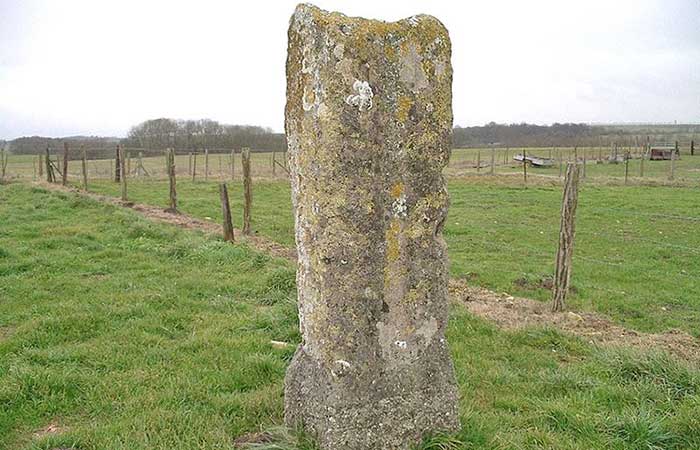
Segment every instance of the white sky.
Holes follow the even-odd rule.
[[[0,0],[0,139],[26,135],[124,135],[132,125],[151,118],[210,118],[225,123],[264,125],[282,132],[285,85],[286,32],[296,1],[199,1]],[[350,14],[392,21],[418,13],[434,14],[449,28],[453,46],[455,125],[474,125],[489,122],[700,122],[700,0],[541,0],[441,1],[317,0],[316,5]]]

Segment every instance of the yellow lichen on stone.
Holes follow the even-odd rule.
[[[397,103],[397,118],[399,122],[403,123],[408,119],[410,110],[413,104],[412,100],[409,96],[403,95],[405,96],[400,97]]]
[[[400,223],[398,219],[392,219],[389,227],[386,232],[386,248],[387,246],[386,255],[387,263],[393,263],[399,258],[400,254],[400,248],[398,236],[401,231],[401,227]]]
[[[396,199],[400,197],[404,192],[405,187],[403,183],[404,182],[398,182],[393,186],[391,190],[391,194],[392,198]]]

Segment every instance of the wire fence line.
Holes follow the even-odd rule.
[[[621,296],[625,292],[602,283],[593,283],[589,275],[581,276],[580,272],[589,272],[599,267],[609,269],[608,275],[614,275],[635,263],[639,266],[634,248],[616,249],[620,253],[609,259],[606,253],[597,252],[586,247],[592,243],[588,238],[597,239],[601,238],[612,245],[616,243],[637,243],[644,246],[651,254],[659,250],[671,250],[677,258],[694,257],[700,253],[700,247],[648,237],[649,230],[635,225],[623,224],[620,231],[587,228],[579,225],[576,233],[579,237],[574,253],[573,286],[579,286],[602,293],[614,293]],[[559,224],[552,221],[544,226],[525,221],[503,220],[503,216],[497,216],[497,228],[483,230],[479,235],[470,236],[458,244],[466,246],[461,250],[480,247],[491,249],[502,255],[518,252],[539,260],[539,273],[532,271],[528,265],[522,264],[517,271],[523,276],[541,279],[550,278],[555,259],[559,228]],[[208,166],[204,163],[205,154],[176,154],[177,175],[187,174],[189,180],[193,172],[202,176],[197,180],[203,182],[204,172],[208,168],[208,181],[213,182],[231,179],[232,172],[235,179],[241,178],[240,153],[233,153],[233,173],[231,169],[231,152],[208,153]],[[577,221],[581,222],[594,215],[609,216],[609,224],[614,224],[615,217],[622,216],[633,218],[660,219],[673,222],[693,224],[700,221],[700,217],[691,215],[660,213],[626,208],[623,203],[620,208],[597,206],[580,206]],[[260,152],[252,154],[253,176],[284,180],[288,175],[283,169],[287,155]],[[146,183],[150,181],[159,182],[165,179],[167,172],[164,155],[146,157],[141,155],[141,162],[148,171],[148,175],[138,176],[136,170],[139,158],[130,153],[130,168],[127,172],[129,177]],[[693,270],[682,272],[660,260],[647,259],[648,266],[655,265],[654,277],[661,277],[664,273],[673,279],[697,280],[700,275]],[[9,167],[14,168],[13,163],[22,165],[19,179],[38,179],[39,160],[11,154]],[[114,179],[115,161],[104,159],[88,161],[88,167],[92,167],[91,178],[104,179]],[[72,161],[69,167],[69,181],[75,183],[80,180],[79,164]],[[534,231],[538,237],[533,239],[519,239],[517,233],[525,234]],[[155,182],[152,189],[158,189],[165,186]],[[558,210],[558,206],[542,214],[551,214]],[[700,165],[700,156],[695,159],[687,157]],[[636,295],[651,295],[639,290]],[[280,163],[273,172],[274,162]],[[509,237],[508,241],[502,241],[503,236]],[[446,233],[451,233],[448,225]]]

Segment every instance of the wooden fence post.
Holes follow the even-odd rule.
[[[192,175],[192,161],[193,157],[192,152],[189,152],[188,170],[188,175]]]
[[[491,151],[491,161],[490,174],[493,175],[495,174],[495,147],[492,146]]]
[[[69,149],[68,144],[65,140],[64,143],[63,163],[62,174],[62,185],[65,186],[67,185],[68,169],[68,157]]]
[[[4,148],[0,148],[0,182],[4,182],[6,172],[8,157],[6,150]]]
[[[694,156],[694,140],[691,140],[690,145],[690,155],[693,156]]]
[[[678,143],[676,140],[675,150],[672,150],[671,155],[670,167],[669,180],[674,180],[675,176],[675,165],[676,155],[678,148]]]
[[[138,166],[136,171],[139,178],[144,175],[147,175],[148,173],[143,165],[143,152],[139,151],[138,154]]]
[[[192,174],[191,172],[192,178],[192,182],[194,183],[196,179],[196,168],[197,156],[197,152],[195,151],[192,156]]]
[[[561,220],[559,238],[559,245],[556,257],[555,274],[553,292],[552,311],[559,312],[564,310],[567,295],[569,290],[572,266],[572,260],[575,236],[575,215],[577,206],[578,196],[579,169],[575,163],[568,163],[567,165],[561,212]]]
[[[242,157],[243,182],[244,186],[244,197],[243,220],[243,233],[247,235],[251,234],[251,223],[250,225],[251,217],[252,195],[250,156],[250,148],[244,148],[241,155]]]
[[[47,182],[51,183],[55,181],[50,157],[50,147],[47,147],[46,150],[45,160],[46,168]]]
[[[625,186],[626,185],[628,184],[629,166],[630,155],[629,152],[626,152],[624,157],[625,163],[624,182]]]
[[[480,155],[481,155],[480,149],[477,153],[477,163],[476,165],[477,173],[480,173],[481,163],[481,159]]]
[[[273,148],[272,153],[272,157],[271,161],[272,167],[272,176],[275,177],[276,173],[276,152]]]
[[[233,182],[234,178],[235,158],[235,149],[231,149],[230,164],[230,173],[231,179]]]
[[[205,149],[205,172],[204,176],[205,182],[208,181],[209,169],[209,154],[208,149]]]
[[[121,153],[122,153],[120,145],[117,145],[116,150],[115,166],[114,167],[115,171],[114,172],[114,182],[120,182],[121,174],[120,163],[121,165]]]
[[[563,160],[562,149],[559,149],[558,154],[559,158],[559,178],[562,178],[563,174]]]
[[[87,191],[88,189],[88,182],[87,163],[87,159],[86,152],[85,148],[81,146],[81,150],[82,156],[81,154],[82,184],[83,190]]]
[[[125,161],[125,151],[122,149],[120,149],[119,154],[119,169],[120,173],[121,193],[121,199],[124,203],[128,201],[127,194],[127,173],[126,171],[127,167]]]
[[[228,242],[234,242],[234,235],[231,215],[230,208],[229,199],[226,184],[222,182],[219,185],[221,204],[223,220],[223,230],[224,240]]]
[[[523,150],[523,167],[524,183],[527,184],[527,168],[526,151],[524,147]]]
[[[177,206],[176,179],[175,152],[172,148],[168,150],[168,166],[169,188],[169,207],[167,211],[173,213],[178,213]]]

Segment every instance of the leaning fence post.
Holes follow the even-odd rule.
[[[62,175],[62,185],[65,186],[67,185],[68,167],[68,154],[69,150],[68,148],[68,144],[65,140],[64,142],[64,146]]]
[[[222,182],[219,185],[220,196],[223,220],[222,224],[223,226],[223,230],[224,240],[230,242],[234,242],[234,235],[231,215],[230,208],[229,199],[226,184]]]
[[[575,236],[575,215],[577,206],[578,196],[579,169],[575,163],[568,163],[565,178],[561,214],[561,218],[559,238],[559,245],[556,257],[554,286],[553,291],[552,311],[557,312],[564,311],[566,299],[569,290],[572,266],[572,260]]]
[[[495,174],[495,147],[492,146],[491,151],[491,161],[490,174],[493,175]]]
[[[125,152],[120,148],[119,155],[119,166],[121,189],[121,199],[124,203],[128,200],[127,195],[127,175],[126,171],[127,167],[125,161]]]
[[[121,153],[122,153],[120,145],[117,145],[116,150],[115,164],[114,169],[115,169],[114,174],[114,182],[120,182],[121,174],[121,170],[120,166],[121,162]]]
[[[82,180],[82,184],[83,190],[87,191],[88,189],[88,183],[87,162],[86,151],[84,147],[81,146],[81,154],[82,152],[81,158]]]
[[[46,150],[45,160],[46,168],[47,182],[51,183],[55,181],[53,171],[51,164],[50,153],[50,147],[47,147]]]
[[[243,233],[247,235],[251,234],[251,227],[250,223],[251,219],[252,194],[251,177],[250,154],[250,148],[244,148],[241,155],[242,157],[243,182],[244,186],[244,197],[243,220]]]
[[[172,148],[168,150],[168,165],[167,170],[169,181],[169,207],[167,211],[173,213],[177,213],[177,204],[176,181],[175,151]]]

